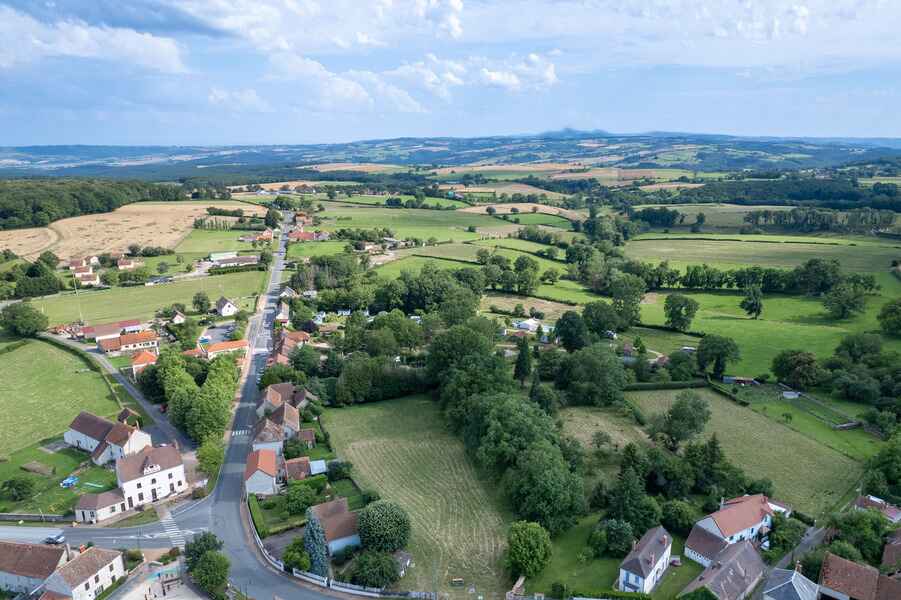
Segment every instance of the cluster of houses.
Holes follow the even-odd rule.
[[[260,232],[251,232],[240,237],[239,236],[239,241],[247,243],[266,243],[271,242],[274,238],[274,233],[272,229],[268,227]]]
[[[100,466],[114,461],[118,487],[108,492],[82,494],[75,507],[75,519],[80,522],[97,523],[165,498],[179,495],[190,490],[181,456],[177,448],[170,446],[154,447],[150,436],[136,425],[129,425],[128,420],[137,415],[126,408],[117,417],[115,422],[86,412],[80,413],[71,423],[64,435],[64,440],[69,446],[90,453],[91,461]]]
[[[81,552],[72,551],[67,545],[54,545],[0,541],[0,588],[17,596],[34,600],[93,600],[127,574],[126,568],[121,551],[90,547]]]
[[[323,231],[308,231],[307,228],[313,226],[313,219],[304,212],[299,211],[294,213],[293,221],[294,225],[288,234],[288,242],[302,242],[329,241],[330,233]]]
[[[97,256],[90,256],[85,258],[73,258],[68,261],[68,268],[78,285],[82,287],[90,287],[100,285],[99,272],[94,271],[94,267],[101,265]]]
[[[893,535],[885,546],[882,571],[827,553],[817,583],[804,576],[799,570],[774,569],[769,572],[758,552],[758,547],[768,548],[767,537],[776,514],[791,516],[791,507],[758,493],[723,501],[719,510],[704,517],[695,523],[684,545],[685,557],[703,566],[705,570],[686,586],[679,595],[683,596],[704,589],[719,600],[745,600],[762,584],[762,600],[901,600],[901,580],[889,576],[901,572],[901,530]],[[620,565],[617,587],[622,591],[650,594],[662,580],[669,567],[681,565],[681,557],[672,556],[672,538],[663,527],[656,527],[645,533]],[[859,510],[877,509],[894,523],[901,521],[901,511],[878,498],[862,495],[853,506]]]

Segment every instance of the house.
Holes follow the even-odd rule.
[[[312,513],[319,521],[323,529],[330,554],[334,554],[350,546],[359,546],[361,542],[358,532],[358,525],[357,514],[349,510],[347,499],[342,497],[325,503],[316,505],[311,508]]]
[[[124,497],[118,488],[107,492],[82,494],[75,507],[75,521],[89,523],[97,523],[126,512],[127,508]]]
[[[239,308],[237,304],[230,300],[224,297],[221,297],[217,300],[215,310],[221,316],[233,316],[239,312]]]
[[[248,255],[244,256],[237,256],[228,258],[224,258],[214,261],[213,268],[225,268],[251,266],[259,264],[260,260],[258,255]]]
[[[893,524],[897,524],[901,519],[901,509],[891,504],[880,498],[869,495],[862,495],[857,498],[853,504],[854,510],[875,510],[879,512]]]
[[[147,504],[188,490],[184,466],[179,452],[174,446],[165,446],[157,447],[147,446],[141,452],[119,459],[116,463],[117,481],[129,509]]]
[[[662,527],[658,526],[647,531],[636,544],[620,565],[617,586],[619,590],[629,592],[636,592],[648,594],[654,589],[665,573],[671,556],[672,539],[668,532]]]
[[[182,324],[186,322],[187,318],[184,314],[176,310],[173,315],[170,321],[173,324],[177,325]]]
[[[743,600],[748,597],[754,589],[763,579],[767,571],[765,564],[751,542],[746,539],[729,546],[717,556],[716,561],[707,566],[704,571],[683,589],[680,596],[690,593],[701,588],[705,588],[719,600]]]
[[[138,320],[127,320],[112,323],[90,326],[86,326],[81,329],[81,335],[87,341],[99,341],[105,339],[115,338],[124,333],[136,333],[146,330],[145,324]]]
[[[93,268],[89,265],[85,266],[78,267],[71,269],[73,273],[76,277],[80,275],[89,274],[93,274]]]
[[[151,350],[157,353],[159,345],[159,339],[155,331],[149,330],[136,333],[126,333],[114,338],[109,338],[97,341],[97,347],[107,355],[118,356],[124,353],[128,354],[138,352],[142,350]]]
[[[323,323],[318,326],[318,332],[324,336],[328,336],[333,334],[339,331],[341,327],[339,323]]]
[[[67,561],[67,548],[62,545],[51,545],[0,541],[0,590],[5,590],[14,594],[28,594],[40,587],[51,574]]]
[[[272,353],[268,360],[268,365],[277,364],[290,364],[290,355],[296,346],[302,346],[309,342],[311,337],[309,333],[302,331],[288,331],[283,328],[276,335]]]
[[[770,574],[763,587],[763,600],[817,600],[819,593],[819,586],[807,578],[798,570],[789,570],[776,568]]]
[[[283,444],[286,438],[284,428],[267,418],[263,418],[257,423],[252,432],[251,445],[254,451],[267,449],[272,451],[281,457]]]
[[[59,568],[47,579],[44,586],[46,590],[74,600],[92,600],[121,578],[127,576],[121,551],[104,549],[97,547],[90,547]]]
[[[290,307],[287,301],[282,300],[279,304],[278,311],[274,319],[275,323],[285,325],[290,322]]]
[[[143,350],[132,356],[131,365],[132,375],[135,380],[141,372],[149,366],[155,364],[157,361],[157,355],[147,350]]]
[[[298,438],[304,443],[308,449],[314,448],[316,444],[316,437],[314,429],[301,429],[298,433]]]
[[[311,462],[309,458],[304,456],[285,461],[286,480],[290,481],[301,480],[311,476]]]
[[[128,271],[135,269],[137,267],[137,263],[133,259],[124,257],[117,260],[117,267],[119,270]]]
[[[226,341],[209,344],[203,347],[203,353],[207,360],[212,360],[219,355],[243,352],[249,347],[248,340],[238,340]]]
[[[79,273],[75,275],[75,279],[78,283],[80,285],[84,287],[89,287],[96,286],[100,285],[100,279],[98,274],[94,273]]]
[[[295,437],[304,430],[300,430],[300,415],[298,409],[288,403],[284,403],[268,416],[269,420],[282,427],[285,439],[290,439]]]
[[[283,299],[292,299],[298,297],[298,293],[289,286],[285,286],[280,293],[279,297]]]
[[[277,495],[279,490],[277,481],[278,477],[278,468],[277,464],[278,456],[274,451],[267,449],[250,451],[247,459],[244,474],[245,493],[250,494],[265,495]]]
[[[685,555],[705,567],[709,566],[718,553],[726,546],[745,540],[753,541],[767,533],[772,524],[772,516],[778,512],[788,517],[791,513],[790,508],[761,494],[754,494],[731,499],[722,503],[719,510],[699,520],[694,526],[685,545]]]
[[[513,327],[517,329],[534,333],[542,326],[541,321],[533,318],[513,322]]]
[[[268,386],[258,402],[256,412],[260,418],[277,410],[282,404],[287,403],[299,410],[303,410],[311,400],[319,400],[316,396],[302,387],[296,386],[290,383],[280,383]]]
[[[234,258],[238,256],[238,253],[235,251],[228,251],[224,252],[214,252],[209,254],[208,260],[215,263],[222,260]]]
[[[291,242],[297,242],[301,243],[311,241],[315,241],[317,235],[313,232],[307,232],[301,228],[291,231],[288,235],[288,240]]]
[[[68,261],[67,265],[69,270],[74,270],[79,268],[83,268],[89,265],[89,263],[86,259],[82,258],[73,258]]]
[[[901,570],[901,530],[896,530],[888,536],[883,551],[881,563],[882,571],[891,576],[896,576]]]
[[[827,552],[822,563],[819,580],[820,590],[820,598],[824,600],[895,600],[901,597],[901,581],[892,578],[882,574],[873,567],[848,560]]]
[[[89,452],[94,463],[100,465],[141,452],[146,447],[152,444],[151,436],[138,428],[126,424],[123,419],[114,423],[104,418],[83,411],[73,420],[64,435],[64,440],[69,446]]]

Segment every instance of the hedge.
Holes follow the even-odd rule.
[[[258,501],[256,496],[251,494],[248,502],[251,515],[254,526],[260,539],[266,538],[270,533]]]
[[[688,381],[652,382],[640,382],[625,385],[624,390],[629,391],[660,390],[689,389],[690,388],[703,388],[709,386],[705,380],[690,380]]]
[[[267,267],[260,263],[253,265],[230,267],[211,267],[208,271],[209,275],[219,275],[244,272],[253,271],[266,271]]]
[[[673,333],[683,334],[692,337],[703,338],[706,334],[705,332],[691,331],[680,331],[664,325],[648,324],[642,322],[635,325],[644,328],[658,330]]]
[[[809,526],[815,526],[815,519],[799,511],[795,510],[791,512],[791,517]]]
[[[610,589],[606,590],[578,590],[570,592],[571,597],[607,599],[630,599],[651,600],[651,595],[638,592],[626,592]]]
[[[0,355],[11,352],[18,349],[27,344],[29,340],[24,339],[12,343],[0,349]]]
[[[711,381],[709,381],[710,388],[716,392],[724,396],[738,404],[745,407],[750,406],[750,402],[749,402],[738,397],[726,388]]]
[[[642,426],[646,425],[647,421],[645,416],[639,407],[635,404],[628,400],[624,399],[623,401],[626,406],[630,409],[634,418],[638,424]]]

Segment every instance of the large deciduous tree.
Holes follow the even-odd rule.
[[[554,332],[559,339],[564,348],[569,352],[573,352],[587,346],[590,342],[590,338],[589,331],[582,317],[576,311],[565,311],[556,324]]]
[[[386,552],[394,552],[405,547],[409,539],[411,528],[409,516],[401,506],[395,503],[386,501],[379,501],[369,505],[359,513],[359,533],[362,544],[367,549]]]
[[[727,364],[740,360],[740,350],[733,339],[723,336],[709,334],[702,338],[698,346],[696,354],[699,369],[705,373],[711,364],[713,368],[712,374],[714,378],[721,379],[724,375]]]
[[[548,532],[538,523],[522,521],[517,521],[511,525],[508,534],[508,546],[505,561],[507,568],[514,577],[521,575],[533,577],[539,574],[546,566],[551,556],[551,541]]]
[[[668,410],[653,417],[649,427],[649,433],[652,438],[660,438],[669,450],[676,451],[681,443],[690,439],[703,431],[710,418],[711,413],[708,402],[693,391],[687,390],[680,393],[673,404]]]
[[[878,316],[878,321],[883,332],[888,335],[897,336],[901,336],[901,297],[887,303],[882,307]]]
[[[664,311],[666,318],[666,325],[679,331],[686,331],[690,329],[691,323],[699,308],[698,302],[682,294],[674,293],[667,296],[664,305]]]
[[[24,337],[34,337],[47,328],[49,322],[47,317],[28,302],[21,302],[9,305],[0,312],[0,327],[6,330],[13,335]]]
[[[754,319],[758,319],[763,310],[763,296],[760,286],[752,285],[745,288],[744,296],[740,303],[740,308],[746,312],[746,314]]]

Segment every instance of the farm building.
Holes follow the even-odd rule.
[[[140,320],[125,320],[125,321],[82,327],[81,332],[81,336],[87,341],[96,341],[113,338],[117,337],[124,333],[137,333],[146,329],[146,327]]]
[[[655,588],[667,569],[671,555],[672,539],[668,532],[662,527],[658,526],[647,531],[636,544],[620,565],[617,585],[619,590],[629,592],[636,592],[648,594]]]
[[[224,252],[214,252],[209,254],[208,260],[215,263],[221,260],[229,259],[237,257],[238,253],[235,251],[228,251]]]
[[[238,256],[227,258],[225,258],[213,261],[213,266],[217,268],[225,268],[250,266],[259,264],[259,255],[247,255],[245,256]]]
[[[216,312],[221,316],[230,317],[228,316],[233,316],[239,312],[239,308],[236,303],[224,297],[220,297],[216,303]]]
[[[357,514],[349,510],[347,499],[342,497],[325,503],[316,505],[311,508],[312,514],[319,520],[323,530],[330,554],[334,554],[350,546],[359,546],[361,542],[358,532],[358,525]]]
[[[117,337],[99,340],[97,344],[98,348],[107,355],[116,356],[138,352],[144,350],[158,351],[159,343],[159,339],[155,331],[150,330],[137,333],[131,333],[123,334]]]
[[[0,541],[0,588],[14,594],[28,594],[40,587],[51,574],[67,561],[67,548],[59,545],[51,545]]]
[[[101,594],[118,580],[126,575],[124,560],[120,551],[108,550],[92,546],[56,570],[47,580],[45,584],[45,589],[66,598],[74,600],[92,600]]]
[[[140,452],[152,443],[151,436],[138,428],[129,425],[124,422],[127,417],[115,423],[87,412],[81,412],[72,422],[64,435],[65,442],[72,447],[89,452],[94,463],[99,465]]]
[[[819,579],[820,597],[825,600],[894,600],[901,597],[901,581],[892,578],[882,574],[876,568],[848,560],[827,552],[822,563]]]
[[[279,457],[274,451],[267,449],[250,451],[247,459],[244,474],[245,493],[250,494],[265,495],[277,495],[279,490],[277,479],[279,472],[277,463]]]
[[[531,333],[535,333],[542,325],[541,321],[533,318],[513,322],[513,327],[519,330],[526,331]]]

